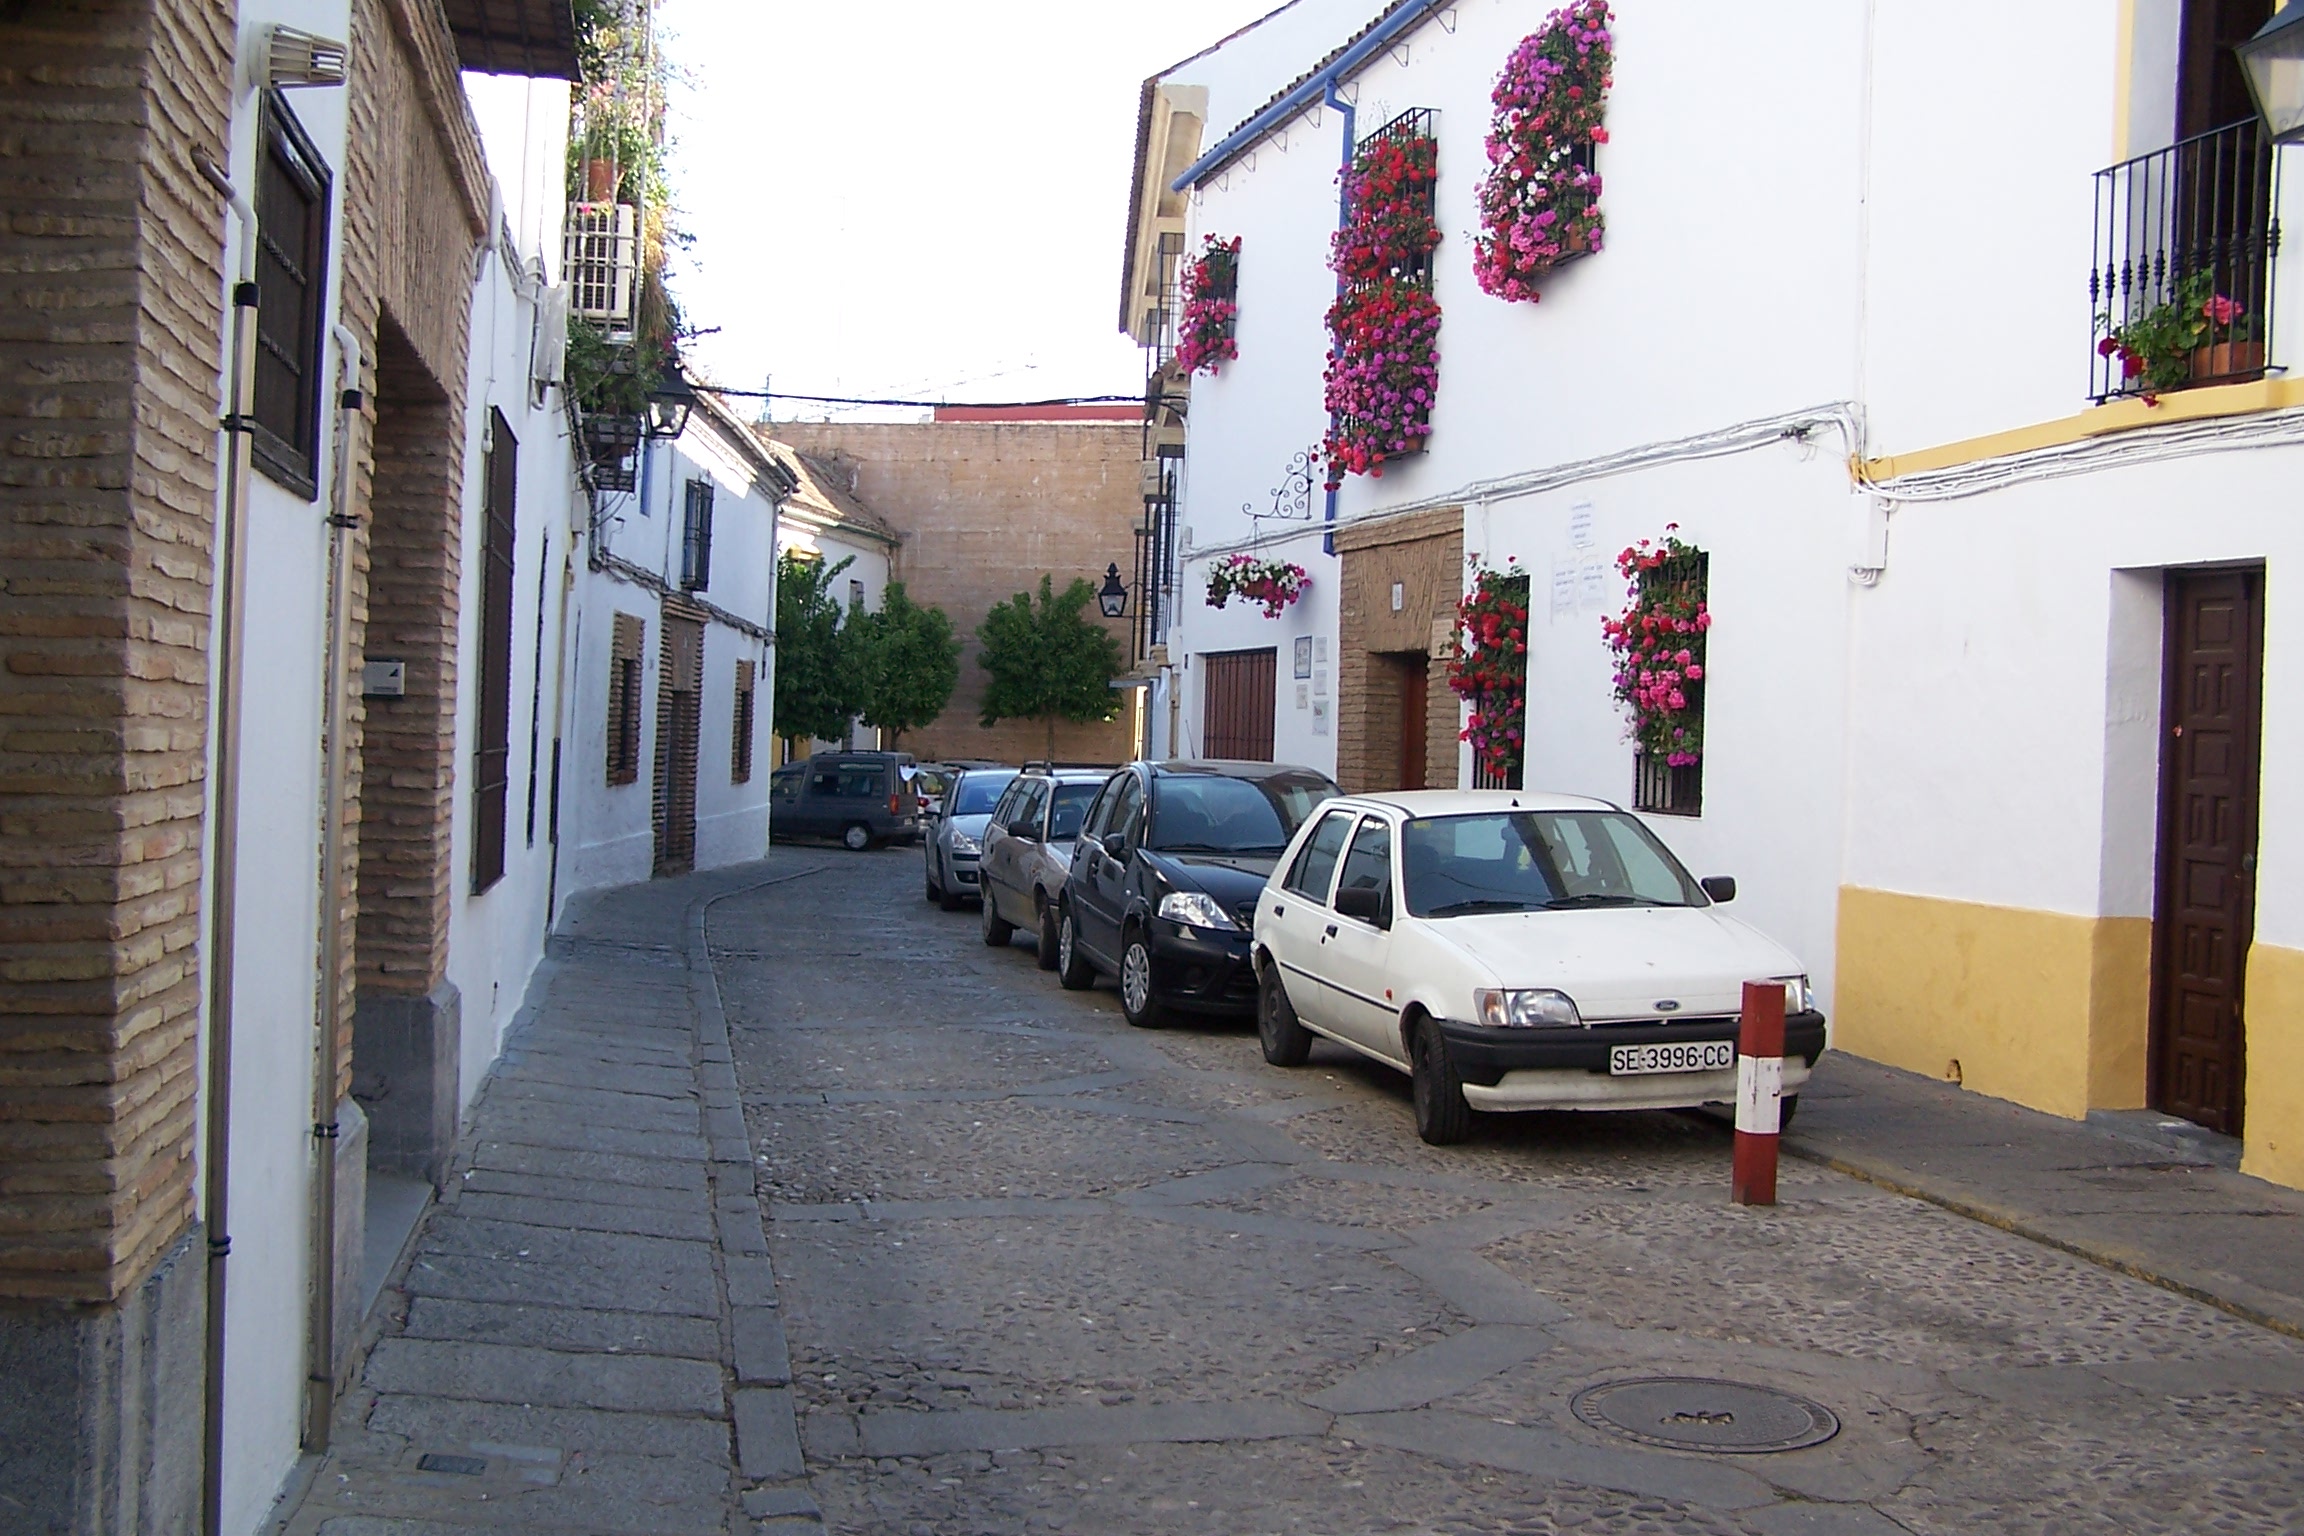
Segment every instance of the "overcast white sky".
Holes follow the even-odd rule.
[[[1116,326],[1139,87],[1143,79],[1273,9],[1280,0],[972,0],[662,0],[659,38],[683,80],[671,97],[672,170],[678,219],[694,242],[673,264],[671,282],[691,324],[721,328],[688,348],[702,375],[731,386],[830,394],[997,400],[1140,391],[1141,356]]]

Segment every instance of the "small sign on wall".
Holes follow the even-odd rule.
[[[1594,541],[1594,508],[1590,501],[1581,501],[1572,505],[1569,512],[1568,532],[1570,547],[1580,550],[1590,548]]]
[[[1309,702],[1309,689],[1307,684],[1299,683],[1294,687],[1295,706],[1299,711],[1308,708]]]
[[[363,696],[370,698],[403,698],[406,693],[406,664],[404,660],[388,659],[365,660],[363,667]]]
[[[1315,698],[1312,704],[1312,727],[1314,736],[1324,737],[1330,734],[1329,719],[1329,701],[1324,698]]]
[[[1300,680],[1310,678],[1312,674],[1314,654],[1314,642],[1311,636],[1296,637],[1293,643],[1293,677]]]

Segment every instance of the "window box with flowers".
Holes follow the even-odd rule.
[[[1266,618],[1276,618],[1299,599],[1311,581],[1305,568],[1291,562],[1261,559],[1245,553],[1225,557],[1211,565],[1206,584],[1206,602],[1213,608],[1224,609],[1234,595],[1262,606]]]
[[[1186,266],[1180,278],[1181,305],[1177,359],[1187,374],[1218,373],[1222,362],[1237,359],[1238,267],[1242,241],[1238,236],[1227,241],[1213,234],[1205,237],[1202,253]]]
[[[2199,384],[2260,376],[2265,368],[2265,347],[2245,306],[2217,289],[2213,272],[2200,269],[2174,283],[2165,300],[2141,309],[2122,324],[2111,314],[2098,315],[2098,353],[2118,367],[2118,392],[2150,396]]]
[[[1490,169],[1478,193],[1483,227],[1472,257],[1475,276],[1484,292],[1509,301],[1537,302],[1540,283],[1560,265],[1601,249],[1603,226],[1595,147],[1608,141],[1603,121],[1613,65],[1611,18],[1607,0],[1581,0],[1554,12],[1539,31],[1523,39],[1508,60],[1492,93],[1495,114],[1486,145]]]
[[[1525,720],[1530,580],[1510,559],[1502,571],[1474,566],[1470,588],[1459,603],[1455,641],[1448,665],[1448,685],[1468,705],[1468,721],[1459,737],[1473,746],[1475,788],[1521,788],[1525,755]]]
[[[1342,178],[1347,216],[1332,239],[1331,266],[1339,278],[1339,292],[1327,315],[1331,344],[1323,382],[1330,427],[1322,448],[1328,490],[1337,488],[1347,473],[1380,476],[1385,462],[1424,448],[1436,393],[1440,307],[1432,292],[1432,258],[1441,235],[1435,217],[1437,143],[1429,109],[1406,112],[1361,142]]]
[[[1693,815],[1701,812],[1707,636],[1713,622],[1708,607],[1708,556],[1677,538],[1674,523],[1659,541],[1641,540],[1620,552],[1616,568],[1628,579],[1627,605],[1619,616],[1601,620],[1605,641],[1614,658],[1613,691],[1628,713],[1627,735],[1639,753],[1635,769],[1635,810]]]

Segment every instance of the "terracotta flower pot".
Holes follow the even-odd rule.
[[[607,159],[590,159],[585,162],[585,180],[587,200],[596,203],[612,201],[615,189],[616,179],[614,162]]]
[[[2191,378],[2196,381],[2257,375],[2265,371],[2266,349],[2264,342],[2230,341],[2192,349],[2189,362]]]

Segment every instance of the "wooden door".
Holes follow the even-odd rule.
[[[1403,789],[1427,788],[1428,687],[1429,658],[1422,653],[1405,653],[1390,659],[1397,679],[1399,744],[1396,787]]]
[[[1272,762],[1273,758],[1276,703],[1276,649],[1266,649],[1205,655],[1203,751],[1208,758]]]
[[[2262,572],[2247,570],[2171,573],[2167,581],[2160,846],[2154,939],[2154,981],[2150,1091],[2154,1107],[2229,1135],[2241,1132],[2244,1073],[2243,981],[2252,928],[2256,852],[2262,653]]]
[[[691,871],[695,860],[703,627],[697,620],[667,614],[664,623],[659,697],[657,771],[654,799],[655,819],[655,874],[671,874]]]

